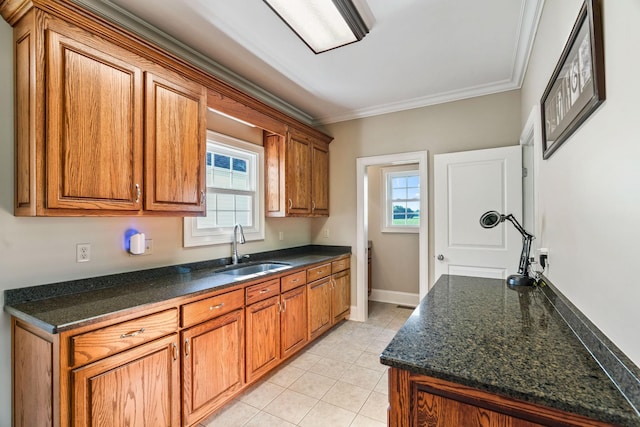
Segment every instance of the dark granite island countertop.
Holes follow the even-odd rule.
[[[16,289],[5,290],[5,311],[50,333],[57,333],[96,322],[106,315],[111,315],[184,296],[195,296],[235,286],[251,280],[255,281],[257,276],[235,281],[233,276],[218,274],[231,260],[227,258],[111,275]],[[254,254],[250,258],[251,262],[269,261],[287,263],[291,268],[273,273],[277,274],[314,264],[326,262],[336,257],[352,253],[350,247],[310,245],[293,248]],[[269,274],[258,276],[267,279]]]
[[[449,381],[492,393],[589,417],[601,421],[626,426],[640,426],[640,416],[564,320],[542,288],[534,287],[518,291],[508,288],[502,280],[442,275],[381,355],[381,362],[386,365],[414,373]]]

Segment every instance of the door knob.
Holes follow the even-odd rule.
[[[437,256],[437,258],[439,261],[443,261],[444,259],[444,255],[440,254]]]

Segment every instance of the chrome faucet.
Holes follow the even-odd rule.
[[[232,260],[232,264],[238,264],[239,258],[237,246],[238,242],[238,229],[240,233],[240,243],[243,244],[246,242],[242,226],[238,223],[234,225],[233,232],[232,251],[233,249]]]

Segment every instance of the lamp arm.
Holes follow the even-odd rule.
[[[523,228],[512,214],[507,214],[509,215],[504,216],[504,219],[509,220],[514,226],[521,234],[523,239],[523,245],[519,265],[518,273],[525,276],[529,274],[528,273],[530,262],[529,260],[530,254],[531,243],[534,238],[534,236],[527,232]]]

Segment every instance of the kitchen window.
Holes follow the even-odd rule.
[[[411,233],[418,233],[419,229],[421,213],[420,212],[420,182],[419,171],[412,166],[382,168],[382,187],[383,213],[382,232]]]
[[[242,224],[246,240],[264,240],[263,167],[263,147],[208,130],[207,134],[206,169],[206,217],[184,218],[184,246],[212,245],[232,242],[233,227],[237,223]]]

